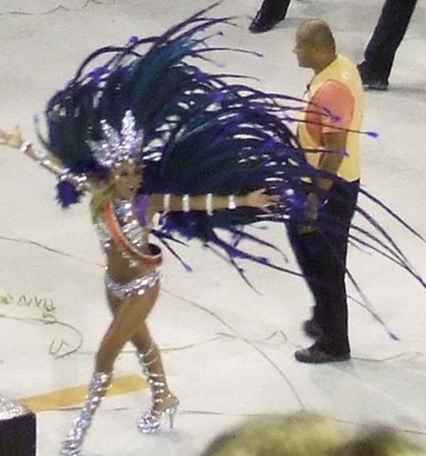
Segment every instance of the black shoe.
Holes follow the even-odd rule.
[[[388,89],[388,85],[389,85],[387,81],[379,80],[368,80],[364,82],[363,83],[363,87],[368,90],[387,91]]]
[[[249,27],[250,32],[255,33],[262,33],[270,30],[282,20],[282,19],[271,17],[269,17],[262,12],[262,10],[259,10]]]
[[[269,0],[264,0],[261,7],[254,18],[249,27],[249,30],[253,33],[262,33],[270,30],[277,24],[285,18],[290,1],[286,4],[280,5],[279,10],[277,10],[276,2]]]
[[[385,78],[375,75],[371,74],[366,67],[365,61],[357,66],[363,85],[366,90],[373,90],[384,91],[388,90],[389,83]]]
[[[309,363],[316,364],[332,362],[339,362],[346,361],[350,359],[350,352],[343,353],[338,355],[330,353],[321,348],[316,344],[315,344],[310,347],[305,349],[297,350],[295,353],[295,357],[297,361],[305,363]]]
[[[318,338],[322,336],[323,335],[323,331],[322,329],[316,321],[312,318],[308,320],[306,320],[303,324],[303,330],[307,336],[314,338]]]

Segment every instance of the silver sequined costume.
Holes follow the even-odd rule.
[[[132,204],[127,201],[118,201],[113,206],[114,213],[124,235],[132,247],[137,251],[141,251],[145,244],[150,225],[143,226],[135,216]],[[149,289],[156,285],[162,276],[159,271],[155,270],[142,277],[137,278],[125,283],[118,282],[113,279],[107,270],[105,276],[105,284],[108,291],[114,296],[121,300],[143,295]],[[112,237],[105,222],[104,222],[100,216],[96,223],[96,227],[101,243],[103,249],[105,253],[110,252],[113,241]],[[136,267],[141,263],[127,252],[121,252],[122,256],[128,260],[130,267]]]

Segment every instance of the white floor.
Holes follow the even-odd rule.
[[[352,428],[364,422],[383,422],[426,442],[426,302],[424,288],[391,263],[364,252],[350,251],[349,265],[380,316],[401,340],[393,341],[363,307],[352,303],[350,323],[353,361],[337,365],[309,366],[298,364],[292,356],[295,348],[309,343],[300,330],[301,321],[308,316],[311,303],[304,281],[249,265],[247,270],[259,294],[246,287],[232,269],[196,244],[180,251],[194,268],[193,274],[185,273],[177,262],[166,254],[164,290],[151,320],[152,329],[162,349],[170,383],[182,401],[174,432],[145,437],[135,433],[134,418],[148,402],[147,391],[107,398],[88,437],[85,455],[132,455],[143,454],[196,456],[214,435],[247,416],[287,412],[303,409],[319,411]],[[94,352],[110,318],[104,302],[102,283],[102,256],[84,204],[64,213],[53,203],[53,181],[44,171],[16,153],[0,149],[0,238],[2,257],[0,273],[1,394],[11,398],[25,398],[87,383],[91,372]],[[0,129],[19,123],[29,138],[33,140],[32,115],[41,111],[47,98],[67,80],[83,57],[95,48],[105,44],[126,42],[129,36],[155,34],[212,2],[184,0],[0,0],[1,84]],[[426,119],[426,4],[420,1],[395,63],[388,93],[370,93],[365,128],[380,132],[380,139],[363,139],[364,184],[426,235],[426,156],[424,146]],[[219,43],[263,52],[264,58],[219,54],[216,59],[230,71],[258,76],[261,88],[301,95],[311,73],[298,68],[292,51],[295,29],[304,18],[324,17],[334,29],[341,50],[358,62],[380,12],[382,0],[305,0],[292,2],[286,21],[272,32],[254,37],[246,29],[259,4],[256,0],[225,0],[214,13],[238,15],[239,28],[229,28]],[[44,412],[38,414],[39,455],[54,456],[76,413],[75,409]],[[380,218],[424,277],[426,270],[426,246],[381,214]],[[118,360],[117,375],[138,374],[138,368],[130,345]],[[283,228],[268,227],[270,239],[289,253],[290,266],[295,266]]]

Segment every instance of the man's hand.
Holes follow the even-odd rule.
[[[318,215],[320,204],[320,200],[317,194],[315,193],[309,193],[307,196],[305,206],[305,210],[304,214],[307,221],[310,222],[316,222]]]
[[[318,216],[320,204],[320,200],[317,194],[313,193],[309,193],[307,196],[304,209],[305,223],[299,226],[298,230],[300,234],[307,234],[315,232],[317,229],[315,226]]]

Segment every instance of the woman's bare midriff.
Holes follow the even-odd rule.
[[[148,266],[141,262],[135,267],[130,267],[130,263],[128,259],[124,258],[120,250],[119,250],[113,245],[107,255],[106,262],[107,270],[111,278],[115,281],[121,283],[126,283],[143,276],[155,270],[155,266]]]

